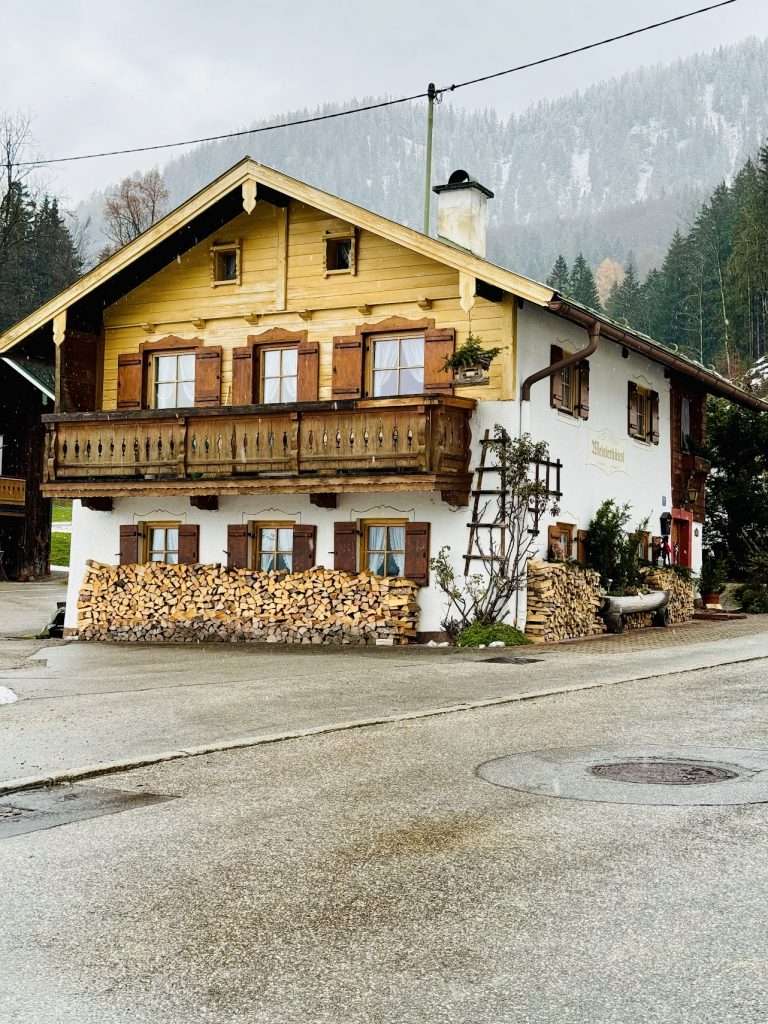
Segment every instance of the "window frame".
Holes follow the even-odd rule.
[[[180,548],[180,538],[179,533],[182,521],[172,521],[145,521],[140,524],[141,533],[140,538],[142,542],[142,554],[143,564],[155,564],[176,565],[181,564],[179,560]],[[169,562],[164,559],[160,561],[151,559],[152,547],[152,532],[157,529],[162,529],[166,531],[166,546],[162,549],[164,555],[173,550],[167,547],[167,531],[174,528],[177,532],[176,549],[176,562]]]
[[[211,272],[211,287],[232,286],[238,286],[242,284],[241,253],[241,243],[239,239],[230,242],[216,242],[211,245],[210,250]],[[235,257],[235,276],[231,278],[222,278],[218,276],[221,257],[233,253]]]
[[[408,541],[407,532],[408,518],[373,518],[360,520],[359,525],[360,539],[359,562],[360,569],[382,579],[403,578],[406,568],[406,557]],[[384,558],[385,568],[389,554],[394,553],[402,555],[402,572],[397,576],[375,573],[369,568],[368,557],[371,551],[368,538],[370,528],[382,528],[386,530],[385,537]],[[403,549],[390,549],[388,545],[389,539],[388,530],[392,527],[403,529]],[[381,551],[377,547],[374,551]]]
[[[278,405],[293,404],[298,401],[299,369],[299,343],[295,341],[281,341],[260,343],[256,348],[258,363],[257,369],[258,375],[258,391],[259,403],[267,405]],[[290,401],[268,402],[265,397],[266,367],[266,354],[271,351],[281,351],[292,350],[296,352],[296,372],[294,376],[296,383],[296,397]],[[281,373],[280,378],[269,378],[282,381],[287,378]],[[281,371],[282,369],[282,354],[281,356]]]
[[[560,370],[561,384],[561,393],[562,397],[559,405],[557,411],[573,417],[575,416],[578,404],[577,397],[577,393],[580,388],[580,368],[575,365],[571,365]],[[565,402],[566,386],[569,397],[569,402]]]
[[[197,346],[191,346],[187,348],[180,347],[166,350],[161,349],[148,351],[148,358],[149,364],[147,368],[147,388],[149,396],[149,408],[167,410],[194,407],[197,370]],[[177,404],[170,406],[158,406],[157,401],[157,387],[158,383],[173,383],[176,388],[176,399],[178,404],[178,383],[192,383],[192,398],[191,405],[187,406]],[[163,358],[173,358],[177,359],[177,376],[174,381],[162,382],[158,381],[157,373],[158,359]],[[191,356],[193,363],[193,373],[191,381],[182,381],[178,376],[178,359],[184,356]]]
[[[366,339],[366,390],[369,397],[383,400],[401,398],[424,394],[426,365],[426,330],[407,330],[371,334]],[[399,388],[401,369],[419,369],[418,365],[402,367],[399,362],[400,356],[400,342],[411,339],[422,340],[422,361],[420,365],[422,375],[421,390],[402,392],[398,390],[395,394],[387,395],[376,395],[375,390],[376,358],[376,346],[381,342],[389,342],[396,341],[398,345],[398,363],[396,367],[379,369],[389,369],[397,373],[398,387]]]
[[[556,563],[573,561],[573,549],[575,532],[577,528],[575,524],[567,523],[557,521],[550,524],[547,536],[547,560]],[[549,556],[553,548],[550,538],[552,530],[559,531],[561,535],[567,537],[563,559],[554,559]],[[558,541],[562,547],[562,543]]]
[[[326,231],[323,237],[323,270],[326,278],[341,275],[356,275],[357,251],[357,233],[354,227],[344,230]],[[350,240],[350,249],[349,266],[345,268],[333,268],[329,266],[329,243],[337,243],[346,240]]]
[[[294,534],[296,524],[295,520],[251,520],[248,524],[248,530],[249,550],[248,559],[250,570],[264,572],[293,572],[293,556]],[[288,554],[290,558],[290,566],[288,570],[275,569],[269,570],[261,568],[261,557],[264,551],[262,547],[262,530],[275,530],[276,536],[276,547],[268,550],[274,555]],[[291,547],[289,552],[279,548],[279,530],[291,530]]]
[[[637,429],[628,431],[630,437],[644,444],[650,445],[654,444],[653,418],[654,420],[654,395],[658,401],[658,392],[651,388],[630,381],[629,383],[634,385],[634,389]],[[627,401],[629,406],[631,393],[628,389]]]

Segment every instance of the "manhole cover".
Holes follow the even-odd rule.
[[[596,765],[589,768],[589,772],[599,778],[622,783],[679,786],[710,784],[738,778],[738,773],[721,767],[682,760],[678,761],[662,761],[649,759]]]
[[[678,806],[718,806],[768,802],[768,750],[698,746],[670,748],[650,743],[632,748],[599,747],[585,748],[555,748],[515,753],[486,762],[476,769],[480,778],[495,785],[543,796],[612,803]]]

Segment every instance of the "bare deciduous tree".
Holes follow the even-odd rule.
[[[0,160],[2,164],[0,168],[0,263],[6,258],[8,251],[22,218],[23,184],[30,174],[31,168],[18,166],[31,140],[31,126],[29,118],[21,114],[14,115],[0,115]]]
[[[156,168],[145,173],[126,178],[106,196],[104,210],[104,231],[111,244],[101,253],[102,258],[109,255],[135,238],[154,224],[166,211],[169,194],[161,174]]]

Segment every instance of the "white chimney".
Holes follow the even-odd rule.
[[[488,199],[494,197],[494,193],[470,177],[466,171],[459,169],[452,173],[447,184],[436,186],[432,189],[438,195],[437,210],[437,233],[439,239],[450,242],[467,250],[480,257],[485,257],[488,215],[487,205]]]

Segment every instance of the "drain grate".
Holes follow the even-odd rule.
[[[718,766],[682,760],[640,760],[593,765],[587,771],[601,779],[622,783],[649,785],[686,786],[717,783],[738,778],[738,773]]]
[[[490,664],[522,664],[520,665],[539,663],[542,659],[537,658],[517,657],[501,656],[486,658],[482,659],[483,663]]]

